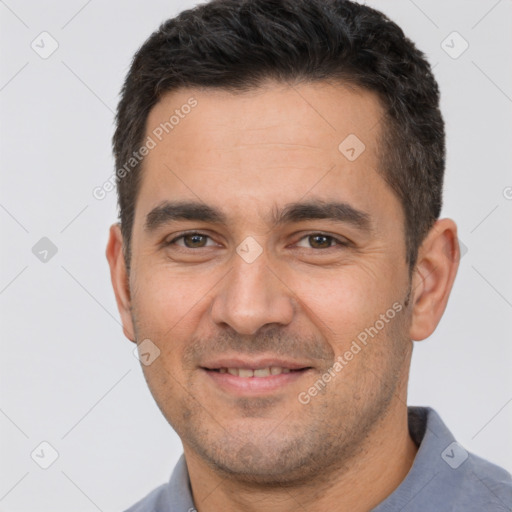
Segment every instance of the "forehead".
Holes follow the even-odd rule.
[[[181,89],[165,94],[150,112],[146,126],[147,135],[163,127],[163,137],[169,139],[166,135],[178,135],[187,146],[174,147],[172,151],[185,151],[192,145],[207,149],[213,147],[219,148],[224,144],[288,144],[297,145],[310,143],[310,147],[330,149],[335,148],[349,134],[356,135],[370,146],[379,132],[379,126],[383,111],[379,99],[374,93],[347,85],[322,82],[298,85],[290,85],[268,81],[257,88],[242,92],[233,92],[215,88],[194,88]],[[190,103],[196,103],[195,107],[189,108]]]
[[[145,158],[136,213],[143,214],[164,201],[179,199],[198,200],[244,216],[249,205],[268,219],[268,209],[311,195],[360,203],[363,210],[378,201],[397,200],[379,173],[378,147],[383,110],[378,97],[370,92],[340,84],[319,83],[295,85],[268,82],[261,87],[242,93],[210,88],[186,88],[167,93],[151,111],[146,122],[146,137],[154,140],[154,147]]]

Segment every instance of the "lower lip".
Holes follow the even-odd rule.
[[[242,395],[259,395],[276,391],[281,390],[286,386],[296,381],[309,372],[309,369],[294,371],[277,375],[272,375],[265,377],[241,377],[225,373],[221,373],[217,371],[202,369],[222,390],[232,393]]]

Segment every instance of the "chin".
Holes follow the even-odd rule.
[[[257,435],[245,436],[229,436],[215,443],[211,442],[195,449],[203,460],[217,473],[238,481],[258,485],[287,485],[294,486],[311,480],[311,477],[317,473],[317,466],[314,453],[309,453],[307,446],[301,439],[279,438],[262,435],[258,440]],[[323,461],[317,461],[321,467]],[[252,442],[246,440],[252,438]]]

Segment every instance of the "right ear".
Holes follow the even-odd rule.
[[[106,256],[109,264],[112,284],[125,335],[130,341],[136,343],[131,312],[131,301],[129,283],[123,252],[123,239],[119,223],[110,226],[109,238],[106,250]]]

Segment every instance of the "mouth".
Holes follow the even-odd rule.
[[[277,360],[254,362],[256,361],[226,360],[208,364],[200,368],[217,387],[230,394],[238,396],[259,396],[278,391],[283,391],[291,384],[312,371],[312,367],[298,362]]]
[[[273,366],[260,368],[231,368],[223,367],[216,369],[210,369],[204,368],[207,370],[217,372],[221,374],[225,374],[227,373],[231,375],[243,378],[252,378],[250,377],[260,378],[290,373],[293,372],[300,372],[307,369],[310,369],[310,367],[295,369],[285,367]]]

